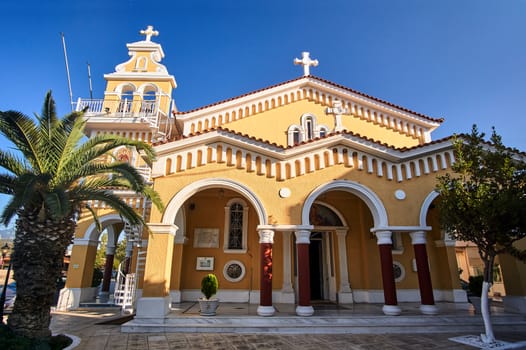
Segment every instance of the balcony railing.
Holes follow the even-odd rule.
[[[102,99],[84,99],[78,98],[76,106],[76,111],[86,111],[85,116],[95,116],[102,117],[106,116],[114,118],[130,118],[130,122],[136,122],[147,123],[150,128],[155,129],[154,133],[154,137],[158,139],[169,137],[171,130],[172,121],[170,113],[172,104],[171,98],[167,95],[160,95],[158,100],[132,100],[124,99],[120,100]]]

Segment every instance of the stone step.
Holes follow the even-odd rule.
[[[261,317],[246,316],[239,317],[217,316],[213,317],[173,317],[162,319],[135,319],[121,326],[121,331],[128,333],[191,332],[234,333],[268,333],[291,334],[307,334],[311,333],[324,334],[339,334],[343,333],[356,334],[414,333],[461,332],[483,332],[484,329],[482,319],[477,317],[405,316],[329,317]],[[493,317],[492,321],[495,331],[519,331],[526,332],[526,319],[520,316]]]

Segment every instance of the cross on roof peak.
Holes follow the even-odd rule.
[[[302,57],[301,59],[295,58],[294,60],[294,64],[297,65],[303,65],[304,71],[304,76],[309,76],[310,74],[310,66],[316,67],[319,63],[317,59],[313,60],[309,57],[311,53],[307,52],[302,52]]]
[[[141,30],[140,33],[141,35],[145,35],[146,36],[145,41],[150,42],[152,36],[158,36],[159,34],[159,32],[155,30],[153,30],[153,26],[149,25],[145,30]]]

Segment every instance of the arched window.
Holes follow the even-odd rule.
[[[310,116],[308,116],[305,120],[304,124],[305,126],[305,131],[306,137],[309,141],[310,140],[314,138],[314,121],[312,117]]]
[[[148,114],[154,114],[156,111],[156,91],[152,90],[144,92],[143,96],[143,100],[141,106],[141,112]]]
[[[118,112],[125,113],[127,113],[131,111],[132,101],[133,103],[133,97],[134,91],[132,87],[125,87],[122,91],[119,104]]]
[[[301,142],[307,141],[319,137],[325,137],[329,133],[329,129],[327,126],[318,124],[315,115],[309,113],[305,113],[300,118],[300,125],[290,125],[287,131],[287,142],[288,146],[292,146]]]
[[[225,221],[224,244],[224,251],[231,253],[245,253],[247,249],[247,238],[248,216],[248,206],[241,198],[236,198],[229,201],[225,207]]]
[[[287,131],[287,143],[290,147],[296,144],[299,144],[302,140],[301,130],[299,126],[295,125],[290,125]]]

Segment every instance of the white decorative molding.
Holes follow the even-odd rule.
[[[373,217],[375,227],[384,227],[388,226],[387,212],[382,202],[375,192],[370,189],[366,186],[353,181],[341,180],[336,180],[319,186],[311,192],[305,201],[302,210],[302,224],[307,225],[310,221],[309,215],[311,206],[321,194],[333,190],[339,190],[352,193],[364,201],[370,210]]]
[[[230,282],[231,282],[235,283],[240,281],[245,277],[246,271],[245,265],[240,261],[236,260],[231,260],[224,264],[223,273],[224,278]],[[233,277],[229,274],[233,272],[234,271],[230,271],[235,267],[235,273],[239,272],[239,276],[235,277]],[[239,270],[241,271],[237,271],[237,268],[241,269]]]
[[[290,197],[291,193],[291,190],[289,188],[285,187],[284,187],[279,190],[279,196],[282,198],[286,198]]]
[[[238,193],[252,204],[257,215],[258,224],[267,225],[267,215],[264,207],[262,203],[253,191],[247,187],[235,181],[230,179],[213,178],[196,181],[181,189],[169,202],[163,214],[162,223],[169,224],[173,223],[179,209],[188,198],[197,193],[208,188],[214,188],[221,187],[233,190]]]
[[[404,200],[406,198],[406,194],[404,190],[400,189],[399,189],[394,192],[395,199],[396,198],[398,200]]]

